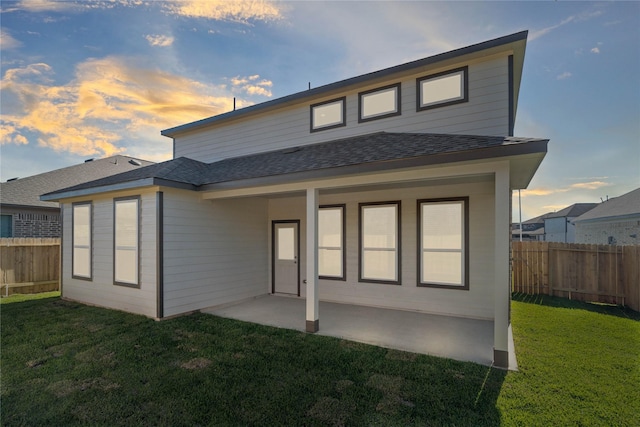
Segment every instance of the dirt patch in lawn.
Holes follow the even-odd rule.
[[[111,382],[104,378],[93,378],[79,381],[69,380],[64,380],[53,383],[47,388],[50,391],[57,397],[64,397],[78,391],[84,391],[94,389],[105,391],[120,388],[119,384]]]
[[[351,403],[342,401],[335,398],[324,396],[320,398],[308,412],[308,416],[325,422],[333,426],[344,426],[349,417],[350,413],[354,410],[354,405]]]
[[[402,395],[402,391],[404,384],[404,379],[401,377],[378,374],[375,374],[370,377],[366,385],[375,389],[385,394],[376,407],[376,411],[390,415],[396,414],[401,407],[413,407],[416,405],[409,400],[406,400]]]
[[[195,370],[204,369],[211,365],[212,361],[208,359],[204,358],[195,358],[181,364],[180,365],[182,368],[190,370]]]

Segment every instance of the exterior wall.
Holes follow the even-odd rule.
[[[571,241],[568,240],[568,234],[569,228],[574,226],[568,222],[566,217],[559,217],[557,218],[551,218],[545,219],[545,241],[556,242],[562,242],[566,243]]]
[[[346,203],[346,281],[319,279],[319,299],[329,301],[401,309],[415,310],[432,313],[493,320],[494,314],[494,184],[492,180],[477,183],[414,187],[366,191],[328,195],[320,194],[320,205]],[[418,216],[416,204],[418,199],[452,197],[469,196],[469,229],[470,285],[468,290],[417,287],[417,226]],[[359,245],[358,202],[390,201],[401,200],[401,285],[358,283],[358,257]],[[306,210],[304,197],[270,199],[269,204],[269,232],[271,221],[297,219],[301,220],[301,281],[305,280],[306,268]],[[301,297],[306,295],[305,285],[301,284]]]
[[[633,219],[619,220],[611,219],[611,220],[588,222],[582,222],[576,223],[576,243],[595,244],[640,245],[640,219]]]
[[[187,157],[207,163],[227,158],[309,144],[381,131],[399,132],[467,134],[504,136],[509,134],[508,87],[508,61],[506,56],[497,56],[469,64],[469,102],[416,112],[416,78],[451,69],[467,64],[453,64],[444,68],[435,68],[330,94],[323,97],[283,107],[276,111],[254,115],[243,120],[230,121],[182,135],[175,139],[175,157]],[[358,93],[401,81],[401,115],[358,124]],[[310,133],[310,105],[346,95],[347,126]]]
[[[156,273],[156,190],[145,190],[121,192],[108,195],[96,195],[91,199],[85,198],[66,201],[63,205],[63,212],[62,297],[94,305],[117,309],[156,318],[157,283]],[[113,261],[114,257],[114,232],[113,223],[114,197],[133,196],[141,196],[140,241],[139,252],[140,288],[114,285]],[[77,202],[91,200],[93,204],[92,238],[92,280],[72,279],[72,202]]]
[[[60,214],[58,209],[54,210],[21,209],[6,207],[2,206],[2,215],[11,215],[12,229],[12,237],[21,238],[31,237],[32,238],[56,238],[60,237],[61,227]]]
[[[268,244],[265,226],[267,219],[267,201],[262,199],[201,200],[200,194],[191,191],[165,190],[164,195],[164,316],[170,316],[217,305],[233,302],[267,293],[268,276],[267,259]]]

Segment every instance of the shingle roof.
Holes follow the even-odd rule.
[[[7,182],[0,183],[0,204],[5,205],[30,206],[34,207],[57,208],[58,202],[40,201],[40,195],[101,178],[131,170],[139,170],[154,163],[121,155],[110,157],[89,161],[83,163]],[[133,160],[141,164],[139,166],[129,162]]]
[[[546,144],[549,140],[509,137],[438,134],[395,133],[380,132],[372,134],[364,135],[299,147],[226,159],[208,164],[185,158],[179,158],[132,171],[75,186],[51,193],[53,194],[119,184],[150,178],[193,186],[194,190],[203,185],[234,181],[267,177],[361,165],[383,164],[410,159],[436,159],[432,163],[466,160],[465,156],[471,153],[477,158],[489,158],[499,156],[494,150],[513,154],[511,148],[538,143],[536,150],[546,152]]]
[[[598,203],[577,203],[569,206],[557,212],[548,214],[548,215],[545,219],[565,217],[569,218],[573,218],[578,217],[596,207]]]
[[[574,220],[574,222],[626,216],[633,215],[640,215],[640,187],[630,192],[615,198],[612,198],[598,205],[593,209],[585,213]]]

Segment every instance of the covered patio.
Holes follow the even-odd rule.
[[[494,323],[490,321],[429,314],[413,311],[396,310],[319,301],[319,310],[323,317],[317,334],[350,340],[398,350],[449,358],[461,361],[468,361],[490,366],[493,359],[493,345]],[[305,318],[306,312],[305,299],[273,295],[267,295],[235,304],[203,309],[202,312],[228,318],[282,328],[305,331]],[[509,370],[517,370],[512,333],[509,326]]]

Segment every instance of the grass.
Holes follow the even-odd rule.
[[[199,314],[158,322],[139,316],[77,304],[54,298],[17,302],[2,301],[2,380],[0,388],[2,425],[337,425],[474,425],[640,425],[637,385],[640,380],[640,318],[634,312],[574,303],[564,305],[563,300],[547,298],[531,301],[516,297],[512,312],[520,372],[506,372],[475,364],[391,350],[337,339],[256,325]]]

